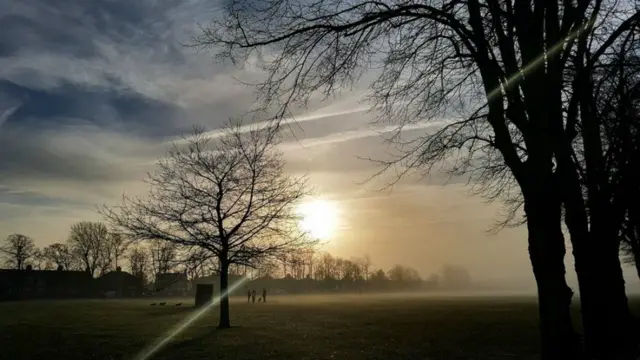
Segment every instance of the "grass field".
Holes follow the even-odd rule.
[[[339,296],[335,297],[305,296],[272,296],[266,304],[248,304],[239,299],[232,300],[232,329],[220,331],[216,329],[218,307],[214,308],[169,342],[152,359],[448,359],[535,359],[537,355],[536,305],[532,298],[513,297],[493,298],[468,298],[377,296]],[[180,307],[172,306],[181,300],[168,300],[167,307],[149,306],[150,300],[35,301],[16,303],[0,303],[0,359],[133,359],[140,351],[163,335],[193,311],[191,300]]]

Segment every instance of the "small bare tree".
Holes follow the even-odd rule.
[[[148,252],[142,247],[138,246],[131,249],[128,257],[130,266],[131,274],[140,280],[144,285],[147,280],[147,272],[149,269],[149,261]]]
[[[66,270],[74,270],[79,267],[79,262],[77,257],[75,257],[70,248],[67,244],[58,243],[54,243],[45,247],[42,252],[42,255],[45,260],[50,263],[55,264],[56,267],[61,267]]]
[[[0,251],[3,255],[4,260],[7,266],[14,269],[24,270],[28,264],[29,260],[36,254],[37,249],[32,238],[22,234],[11,234],[6,239],[4,245],[0,247]]]
[[[365,282],[369,280],[370,269],[372,264],[371,257],[367,254],[363,257],[362,265],[362,270]]]
[[[188,280],[196,279],[200,277],[207,276],[217,272],[219,269],[219,264],[216,257],[212,253],[201,248],[194,248],[196,249],[191,249],[181,256],[181,267],[187,275]]]
[[[111,233],[108,237],[105,246],[105,260],[107,260],[110,268],[112,263],[115,269],[119,266],[118,262],[126,251],[130,244],[127,238],[117,233]]]
[[[53,270],[55,265],[44,256],[44,252],[37,248],[36,248],[31,258],[28,263],[28,265],[32,265],[33,269],[40,270]]]
[[[151,263],[150,264],[154,281],[159,274],[165,274],[170,272],[175,268],[177,261],[177,247],[175,243],[168,242],[156,239],[152,239],[149,243],[149,251]]]
[[[133,239],[142,240],[155,239],[179,246],[184,249],[199,248],[215,256],[219,260],[221,297],[219,328],[230,328],[228,289],[229,265],[234,264],[253,266],[264,258],[304,246],[310,243],[306,236],[298,231],[298,217],[292,207],[307,194],[305,178],[286,176],[284,172],[284,162],[280,153],[276,151],[277,133],[271,129],[254,130],[248,131],[239,126],[231,126],[224,129],[222,134],[213,141],[202,130],[196,130],[192,137],[185,138],[186,146],[175,144],[166,157],[160,161],[158,170],[147,178],[151,189],[147,198],[124,197],[122,205],[112,208],[104,207],[102,213],[120,231]]]
[[[94,222],[82,221],[72,225],[68,241],[68,245],[74,255],[78,258],[85,270],[89,272],[93,277],[98,269],[101,273],[105,272],[105,247],[109,237],[109,233],[107,227],[102,222]]]

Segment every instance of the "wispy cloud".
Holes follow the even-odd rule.
[[[23,104],[18,104],[8,108],[2,111],[0,111],[0,126],[1,128],[4,123],[15,111],[19,109],[19,107]]]

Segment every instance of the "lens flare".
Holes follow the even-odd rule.
[[[543,64],[549,57],[558,55],[565,47],[568,42],[577,38],[586,31],[590,31],[591,27],[595,24],[595,18],[592,18],[581,26],[578,26],[574,31],[570,32],[567,36],[538,56],[517,72],[508,77],[506,81],[491,91],[487,96],[487,104],[495,99],[499,95],[513,87],[528,74]]]
[[[134,359],[137,360],[146,360],[163,348],[175,337],[185,330],[210,309],[221,302],[222,297],[227,295],[248,281],[248,277],[244,277],[239,281],[228,287],[227,291],[214,298],[210,303],[187,316],[186,318],[167,331],[167,333],[159,338],[152,344],[141,351]]]

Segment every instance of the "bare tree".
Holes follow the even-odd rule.
[[[351,85],[365,73],[376,75],[370,98],[383,121],[389,121],[399,127],[390,139],[400,150],[396,160],[382,162],[383,169],[399,167],[401,175],[417,167],[427,172],[442,163],[452,174],[465,174],[492,199],[503,199],[526,214],[530,258],[537,283],[543,358],[574,358],[579,356],[579,342],[572,325],[570,309],[572,290],[566,285],[564,259],[566,252],[561,224],[563,203],[574,249],[575,265],[579,280],[587,350],[595,359],[632,358],[638,344],[628,327],[631,322],[617,251],[618,240],[613,226],[607,225],[607,179],[602,170],[601,126],[591,107],[594,88],[591,73],[608,57],[607,53],[624,34],[636,30],[640,16],[630,5],[617,1],[533,1],[455,0],[434,1],[276,0],[231,0],[223,17],[215,19],[194,42],[195,47],[216,49],[220,58],[241,62],[251,58],[266,72],[266,79],[256,85],[264,109],[277,108],[276,122],[296,105],[304,104],[317,92],[329,96]],[[401,129],[430,121],[440,113],[452,118],[434,131],[405,141],[400,135]],[[585,188],[580,179],[581,162],[592,181]]]
[[[127,250],[130,245],[130,243],[126,237],[120,234],[114,233],[110,233],[108,237],[107,242],[105,245],[105,258],[110,265],[112,262],[115,269],[119,266],[118,261],[123,255]]]
[[[45,247],[42,251],[42,255],[45,260],[53,264],[57,267],[61,267],[66,270],[75,270],[79,266],[79,262],[77,258],[76,258],[67,244],[58,243],[54,243]]]
[[[140,280],[143,284],[147,284],[147,274],[149,266],[149,260],[148,253],[146,249],[140,246],[136,246],[130,250],[128,256],[131,274]]]
[[[89,272],[93,277],[98,269],[102,274],[107,270],[108,259],[105,259],[105,248],[107,244],[109,236],[108,230],[104,223],[96,222],[81,221],[71,226],[70,234],[67,243],[73,255],[77,257],[85,271]]]
[[[279,268],[280,268],[279,264],[277,260],[272,258],[264,258],[256,267],[256,271],[253,275],[257,278],[264,277],[276,278],[279,272]]]
[[[637,200],[640,196],[640,176],[637,170],[640,166],[640,87],[640,34],[636,31],[627,33],[614,48],[611,54],[597,68],[593,75],[593,97],[590,102],[590,107],[603,128],[602,147],[606,150],[601,158],[598,177],[606,179],[599,188],[605,190],[610,206],[607,223],[612,225],[614,231],[619,230],[623,250],[627,256],[627,261],[635,265],[637,273],[640,277],[640,213],[640,207]],[[586,163],[580,162],[581,181],[584,185],[585,191],[589,191],[589,184],[594,181],[588,177]],[[592,192],[595,187],[591,185]]]
[[[219,269],[219,264],[216,257],[209,252],[200,248],[194,248],[186,252],[186,254],[182,255],[181,265],[187,275],[188,279],[192,280],[201,277],[210,275],[217,272]]]
[[[363,257],[361,265],[364,277],[364,278],[367,282],[369,279],[370,269],[372,264],[370,256],[367,254]]]
[[[178,262],[177,245],[174,243],[156,239],[150,239],[148,249],[150,254],[151,264],[150,263],[152,269],[154,281],[159,274],[165,274],[171,272],[176,267]]]
[[[0,251],[3,255],[4,261],[8,267],[19,270],[24,270],[29,263],[30,260],[36,255],[37,249],[32,238],[22,234],[10,234],[5,240],[5,244],[0,247]]]
[[[186,146],[175,145],[166,158],[159,162],[159,169],[147,178],[151,189],[147,199],[124,197],[123,204],[112,209],[104,208],[103,213],[115,227],[131,238],[140,240],[155,239],[187,248],[201,248],[217,258],[220,266],[221,303],[219,328],[230,328],[228,289],[228,271],[231,264],[255,266],[261,259],[307,245],[308,239],[297,230],[298,217],[292,207],[306,195],[306,179],[286,176],[283,169],[284,161],[276,149],[277,133],[269,129],[245,131],[241,126],[233,126],[225,129],[222,136],[213,141],[202,132],[197,130],[192,137],[185,138]]]
[[[390,269],[387,274],[388,279],[392,281],[403,282],[419,281],[421,279],[418,272],[414,269],[410,267],[401,265],[396,265]]]
[[[49,261],[44,255],[43,251],[37,248],[36,248],[30,260],[28,261],[28,265],[31,265],[34,269],[39,270],[53,270],[55,267],[53,262]]]
[[[323,280],[327,281],[339,279],[340,277],[339,271],[337,263],[337,259],[328,253],[324,253],[319,256],[316,262],[315,269],[315,278],[318,280]]]
[[[303,255],[304,263],[307,267],[305,278],[306,277],[312,278],[314,273],[314,266],[317,256],[317,252],[315,248],[311,247],[309,247],[303,251]]]

